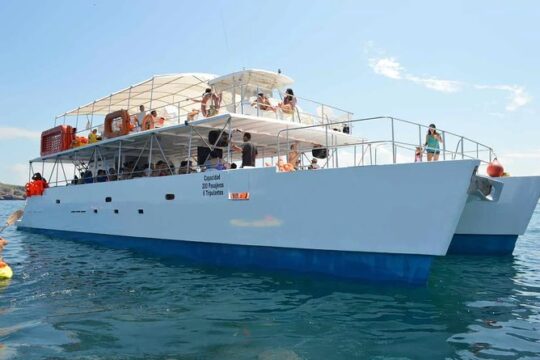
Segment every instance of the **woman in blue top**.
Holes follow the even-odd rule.
[[[430,124],[426,138],[425,144],[427,155],[427,161],[438,161],[440,152],[440,145],[443,141],[441,136],[436,130],[435,124]]]

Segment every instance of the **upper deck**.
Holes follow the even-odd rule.
[[[297,104],[292,111],[285,111],[278,105],[283,102],[285,88],[293,85],[293,80],[285,75],[263,70],[249,69],[218,77],[216,75],[199,73],[186,73],[155,76],[149,79],[59,115],[55,117],[54,125],[68,124],[77,129],[77,134],[82,135],[95,128],[102,132],[104,119],[106,115],[119,110],[125,110],[132,116],[138,114],[140,106],[144,106],[146,113],[155,110],[158,118],[163,118],[163,127],[206,118],[201,109],[201,99],[206,89],[211,88],[214,94],[220,95],[219,115],[226,113],[261,117],[309,125],[339,122],[352,119],[353,113],[333,106],[315,101],[296,95]],[[258,93],[263,93],[268,99],[270,106],[262,106],[256,102]]]
[[[297,170],[307,169],[315,157],[317,151],[323,151],[326,156],[317,156],[321,168],[415,162],[415,149],[424,145],[427,126],[391,117],[352,119],[352,113],[324,104],[310,101],[295,95],[296,103],[292,111],[283,107],[284,89],[294,82],[282,74],[259,70],[245,70],[220,77],[208,74],[180,74],[156,76],[58,116],[54,121],[86,128],[75,132],[79,135],[86,135],[91,128],[103,132],[103,121],[107,114],[126,109],[130,119],[135,119],[141,105],[148,110],[156,110],[158,118],[163,118],[163,122],[146,131],[128,132],[90,144],[47,155],[31,160],[31,173],[33,173],[32,162],[54,163],[49,180],[56,169],[57,184],[70,182],[63,165],[67,162],[74,166],[73,174],[91,169],[94,175],[99,171],[121,173],[129,170],[130,174],[152,168],[156,159],[167,164],[167,174],[188,173],[195,169],[185,163],[204,164],[212,151],[217,150],[220,159],[229,164],[241,161],[241,155],[233,149],[242,143],[242,133],[249,132],[259,154],[257,165],[273,164],[289,155],[293,144],[299,157]],[[439,129],[442,137],[441,160],[479,159],[486,163],[492,160],[494,154],[491,148],[467,137]],[[212,96],[219,97],[219,105],[216,113],[203,115],[201,103],[202,95],[208,88],[212,89]],[[224,144],[212,142],[209,135],[212,131],[220,138],[224,133],[229,140]],[[263,93],[269,101],[262,106],[256,95]],[[59,168],[64,175],[64,180],[58,181]],[[206,167],[202,166],[196,171],[204,171]],[[200,149],[208,150],[201,156]],[[128,170],[126,164],[131,164]]]

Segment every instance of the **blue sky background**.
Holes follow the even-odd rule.
[[[39,133],[53,126],[54,116],[157,74],[181,72],[201,72],[223,74],[246,68],[280,69],[295,80],[295,93],[353,111],[357,117],[391,115],[428,124],[433,121],[439,127],[463,134],[493,146],[510,174],[540,174],[539,72],[540,56],[540,3],[536,1],[453,1],[445,3],[428,1],[281,1],[277,2],[245,1],[15,1],[0,1],[2,51],[0,61],[0,182],[23,184],[26,180],[28,160],[39,155]]]

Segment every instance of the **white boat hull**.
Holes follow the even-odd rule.
[[[218,264],[259,267],[319,273],[359,279],[426,283],[431,257],[445,255],[466,202],[469,183],[478,161],[462,160],[445,162],[356,167],[287,173],[277,173],[274,168],[258,168],[139,179],[50,188],[43,195],[29,198],[24,216],[19,225],[20,229],[100,242],[115,246],[144,249],[158,253],[172,254],[198,261]],[[249,192],[249,200],[229,200],[229,193]],[[166,200],[166,194],[174,194],[174,200]]]
[[[540,176],[529,176],[525,177],[509,177],[497,178],[497,181],[503,182],[504,186],[500,198],[495,202],[484,201],[471,195],[467,202],[448,252],[450,254],[504,255],[512,254],[518,236],[524,234],[540,197]]]

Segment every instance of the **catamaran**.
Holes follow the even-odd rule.
[[[505,191],[503,182],[478,175],[481,159],[464,150],[464,137],[455,151],[443,150],[444,161],[426,163],[403,159],[403,154],[415,147],[416,140],[398,138],[398,129],[403,126],[412,127],[421,141],[423,125],[389,117],[353,119],[351,112],[296,96],[292,106],[283,106],[291,92],[282,93],[294,81],[281,73],[252,69],[221,76],[196,73],[186,73],[157,76],[57,116],[54,127],[42,134],[41,156],[30,161],[29,174],[41,173],[45,176],[48,188],[36,190],[30,186],[24,215],[17,225],[21,230],[184,258],[199,263],[313,273],[361,280],[423,284],[427,281],[432,258],[446,254],[458,227],[479,209],[474,202],[496,204]],[[251,144],[257,149],[258,157],[255,166],[239,167],[243,154],[238,151],[245,133],[251,134]],[[101,140],[87,145],[81,136],[96,128],[103,135]],[[375,131],[390,134],[368,139],[363,132],[363,125],[375,126]],[[492,150],[474,141],[478,155]],[[279,166],[292,157],[298,160],[289,167]],[[148,117],[150,126],[140,129],[140,120]]]

